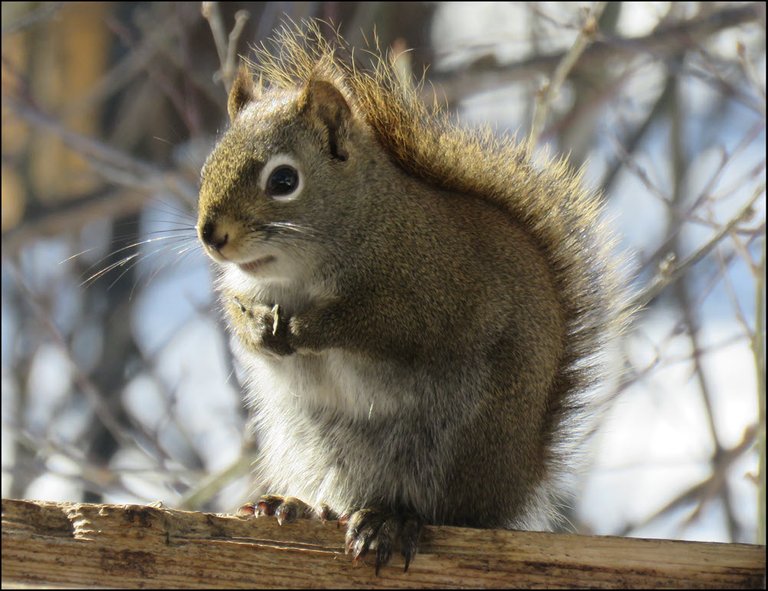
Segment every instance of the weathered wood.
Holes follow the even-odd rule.
[[[343,551],[343,530],[336,523],[307,520],[281,527],[272,519],[248,519],[232,516],[181,511],[137,505],[104,505],[2,500],[2,586],[32,585],[169,588],[339,587],[374,588],[495,587],[592,587],[621,588],[642,587],[757,588],[765,586],[765,546],[725,544],[442,527],[426,527],[420,551],[406,574],[399,556],[376,576],[370,564],[353,564]]]

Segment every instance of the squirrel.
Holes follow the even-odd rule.
[[[547,530],[563,499],[559,484],[570,460],[568,444],[577,429],[585,391],[600,377],[600,355],[610,329],[619,323],[615,302],[619,289],[609,254],[613,236],[601,219],[601,199],[563,159],[536,163],[530,143],[498,138],[488,129],[464,129],[438,106],[425,106],[416,86],[398,76],[393,63],[377,52],[373,68],[363,69],[351,59],[342,39],[327,40],[314,22],[284,27],[276,38],[277,51],[259,50],[259,61],[240,68],[227,99],[230,123],[202,168],[197,232],[206,252],[217,264],[216,287],[237,356],[245,370],[247,395],[260,450],[255,476],[270,494],[245,507],[258,514],[276,515],[281,524],[302,516],[339,517],[346,526],[346,548],[357,559],[374,550],[377,574],[399,545],[407,571],[425,524]]]

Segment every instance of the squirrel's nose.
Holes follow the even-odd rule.
[[[204,223],[200,231],[200,236],[203,243],[218,251],[227,244],[229,237],[228,233],[221,234],[216,232],[216,227],[215,223],[209,220]]]

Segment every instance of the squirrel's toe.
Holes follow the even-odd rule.
[[[275,516],[280,525],[292,522],[300,518],[324,517],[324,513],[322,514],[318,512],[312,507],[299,499],[295,497],[285,497],[278,495],[263,495],[257,501],[247,503],[238,510],[237,514],[241,516]]]
[[[352,551],[354,562],[366,555],[370,550],[375,550],[375,565],[376,573],[390,561],[393,549],[398,543],[404,556],[406,572],[416,552],[423,524],[421,519],[410,514],[397,513],[371,508],[367,508],[356,512],[349,518],[346,535],[346,552]]]

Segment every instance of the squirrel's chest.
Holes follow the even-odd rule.
[[[249,395],[257,405],[277,405],[307,412],[315,412],[339,415],[355,419],[388,416],[398,411],[401,407],[397,400],[402,396],[404,384],[385,365],[372,363],[353,354],[336,349],[331,349],[318,354],[305,355],[299,354],[278,358],[265,355],[242,352],[239,356],[249,375]]]

